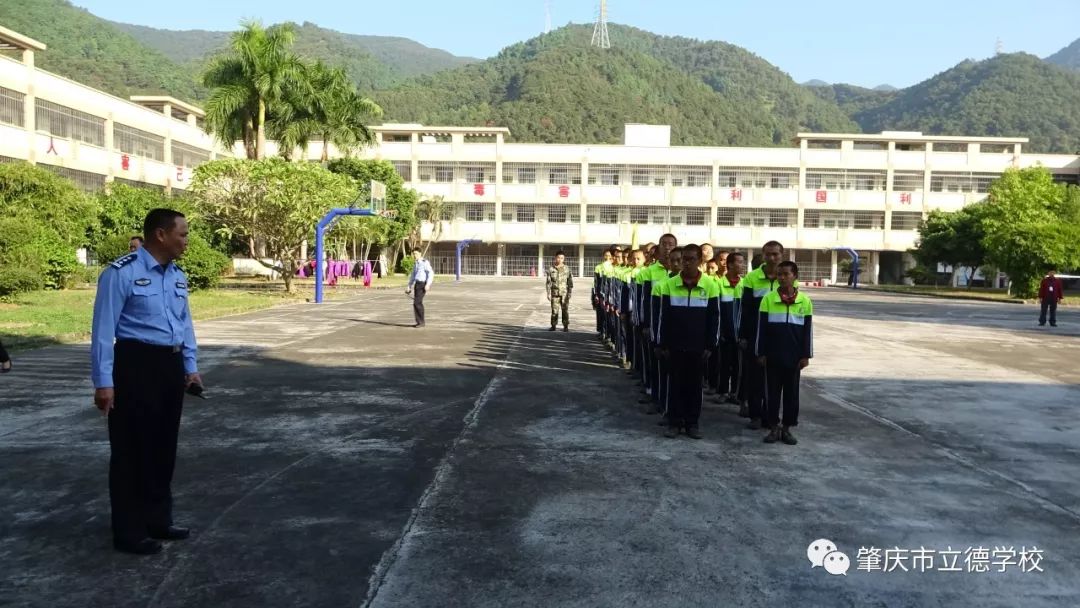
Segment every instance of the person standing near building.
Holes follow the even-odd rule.
[[[1054,269],[1050,269],[1042,280],[1039,289],[1040,309],[1039,326],[1045,326],[1049,312],[1049,323],[1053,327],[1057,327],[1056,316],[1056,310],[1059,302],[1064,299],[1063,288],[1063,283],[1061,279],[1057,277]]]
[[[702,403],[701,379],[706,362],[718,339],[719,307],[719,286],[717,282],[706,279],[700,269],[701,250],[697,245],[689,244],[682,248],[681,272],[669,279],[662,291],[662,300],[657,328],[660,356],[667,362],[669,382],[666,437],[674,438],[683,430],[690,438],[701,439],[699,421]]]
[[[767,407],[764,424],[770,430],[763,442],[772,443],[779,441],[789,445],[798,444],[790,429],[798,424],[801,370],[807,367],[813,355],[812,324],[813,306],[810,298],[797,288],[798,268],[794,262],[785,261],[778,264],[777,275],[779,287],[763,296],[759,308],[754,349],[760,367],[765,370]],[[783,403],[783,419],[779,414]]]
[[[758,312],[762,298],[778,286],[777,268],[782,259],[784,251],[783,245],[776,241],[769,241],[762,247],[763,264],[747,274],[743,281],[744,285],[741,306],[741,318],[739,328],[740,345],[743,349],[744,362],[752,363],[754,360],[752,350],[758,322]],[[743,368],[743,377],[750,421],[748,428],[761,430],[765,409],[765,386],[764,369],[758,365],[746,364]]]
[[[740,349],[738,344],[737,331],[740,317],[743,286],[741,274],[744,270],[745,255],[738,252],[731,252],[726,259],[726,273],[720,276],[720,338],[718,350],[719,367],[717,391],[717,400],[740,404],[739,416],[748,417],[748,407],[740,402],[737,396],[741,365]]]
[[[606,341],[606,314],[605,310],[606,304],[603,299],[606,270],[611,267],[611,261],[613,257],[613,249],[608,249],[603,252],[602,261],[594,268],[592,297],[592,301],[596,316],[596,327],[597,335],[601,341]]]
[[[12,369],[13,365],[9,355],[0,340],[0,373],[9,373]]]
[[[434,272],[429,262],[423,258],[421,249],[415,248],[412,253],[414,264],[405,294],[415,293],[413,305],[415,323],[414,327],[420,328],[425,326],[425,309],[423,301],[426,294],[430,289],[434,279]]]
[[[184,215],[170,209],[153,209],[144,220],[145,246],[110,263],[99,277],[92,322],[91,359],[95,406],[107,417],[111,450],[109,484],[114,547],[119,551],[144,555],[162,551],[160,540],[183,540],[190,530],[173,525],[171,484],[175,463],[178,433],[185,389],[203,383],[197,369],[197,348],[188,299],[186,276],[173,262],[187,250],[188,228]]]
[[[551,322],[550,331],[556,331],[560,312],[562,317],[563,331],[569,332],[569,313],[568,309],[573,285],[572,271],[565,264],[565,254],[561,250],[556,253],[553,266],[549,267],[546,272],[546,285],[547,297],[551,305]]]

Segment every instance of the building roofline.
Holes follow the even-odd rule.
[[[928,135],[918,132],[894,131],[883,131],[882,133],[874,134],[834,133],[797,133],[794,141],[799,142],[804,139],[829,140],[878,141],[915,142],[950,142],[973,143],[1013,143],[1025,144],[1029,142],[1029,137],[991,137]]]
[[[0,26],[0,50],[32,50],[43,51],[48,47],[43,43],[2,26]]]
[[[445,134],[454,133],[459,133],[469,135],[486,135],[499,134],[510,135],[510,130],[505,127],[475,127],[453,126],[430,126],[410,123],[408,124],[389,123],[370,127],[371,131],[396,133],[405,132],[414,132],[423,134],[434,133],[441,133]]]
[[[201,118],[205,117],[205,112],[203,109],[170,96],[152,95],[136,95],[129,98],[131,102],[145,106],[148,104],[167,104],[183,111]]]

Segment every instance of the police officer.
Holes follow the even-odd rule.
[[[414,265],[409,278],[406,294],[412,294],[415,289],[413,308],[414,312],[415,328],[421,328],[425,326],[425,316],[424,297],[431,287],[434,279],[434,272],[429,262],[423,256],[421,249],[415,248],[412,253]]]
[[[196,364],[197,349],[188,300],[188,287],[184,273],[173,263],[187,248],[188,226],[182,213],[167,209],[154,209],[144,218],[144,246],[112,262],[99,277],[93,317],[91,355],[95,406],[107,416],[111,450],[109,484],[114,547],[119,551],[144,555],[162,551],[160,540],[180,540],[188,537],[190,530],[173,525],[171,487],[183,398],[186,387],[203,386]]]
[[[551,305],[551,324],[550,331],[556,331],[560,313],[562,318],[563,332],[569,332],[569,314],[568,310],[573,284],[572,274],[569,267],[565,265],[565,255],[563,251],[558,251],[555,256],[554,265],[548,268],[546,272],[546,285],[547,297]]]

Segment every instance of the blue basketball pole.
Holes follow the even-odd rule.
[[[374,216],[379,215],[369,209],[345,208],[336,208],[329,211],[318,223],[316,227],[316,242],[315,247],[316,269],[315,302],[320,304],[323,300],[323,283],[325,272],[323,257],[324,247],[324,233],[340,216]]]
[[[458,243],[456,248],[455,269],[456,279],[455,277],[455,282],[461,282],[462,264],[462,254],[463,250],[468,248],[469,244],[475,242],[480,242],[475,240],[463,240]]]

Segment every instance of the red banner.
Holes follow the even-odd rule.
[[[570,189],[568,185],[560,185],[558,189],[559,196],[566,199],[569,195]]]
[[[125,154],[121,156],[121,169],[127,172],[130,168],[130,159],[129,155]]]
[[[730,190],[730,199],[735,200],[742,201],[742,190],[737,188]]]
[[[827,203],[827,191],[823,190],[817,190],[816,193],[816,203]]]
[[[484,195],[485,190],[485,186],[481,183],[476,183],[478,184],[474,184],[474,194],[480,196]]]

